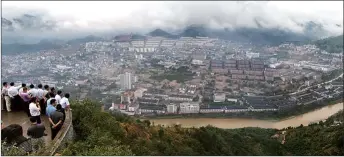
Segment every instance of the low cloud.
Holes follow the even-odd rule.
[[[245,1],[236,2],[232,1],[226,2],[195,2],[197,1],[189,2],[125,2],[108,1],[94,2],[70,2],[66,1],[56,2],[13,2],[7,1],[3,3],[3,18],[12,19],[23,14],[33,14],[41,17],[45,21],[49,20],[56,21],[56,27],[54,31],[64,34],[64,32],[70,33],[76,31],[80,33],[85,32],[127,31],[146,32],[156,28],[175,30],[182,29],[192,24],[204,25],[213,28],[226,28],[233,29],[241,27],[255,28],[259,27],[270,28],[277,28],[289,30],[295,32],[302,32],[303,28],[302,24],[312,21],[320,25],[332,35],[343,34],[343,1],[321,2],[312,1],[306,2],[292,1],[288,2],[270,1],[249,2]]]

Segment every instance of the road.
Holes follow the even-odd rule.
[[[294,95],[305,91],[314,87],[325,84],[333,82],[333,81],[339,79],[337,78],[343,77],[343,72],[342,74],[335,78],[331,80],[321,83],[311,86],[308,87],[302,90],[300,90],[296,92],[291,93],[288,95]]]

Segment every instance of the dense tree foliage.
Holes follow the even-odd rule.
[[[311,127],[291,128],[287,129],[287,141],[284,145],[278,140],[271,138],[271,136],[279,132],[280,130],[255,128],[227,129],[221,129],[209,126],[198,128],[182,128],[179,124],[171,127],[156,126],[147,120],[142,121],[116,112],[111,113],[101,112],[99,105],[90,101],[84,101],[73,104],[73,124],[77,135],[76,140],[65,149],[62,153],[64,155],[160,155],[158,156],[167,155],[171,156],[190,155],[273,155],[339,155],[344,153],[340,149],[340,144],[337,139],[343,136],[338,129],[344,129],[339,126],[329,126],[334,122],[326,124],[315,124]]]
[[[320,40],[315,41],[314,44],[321,49],[326,51],[330,53],[343,53],[343,35],[339,35],[341,36],[332,37]]]

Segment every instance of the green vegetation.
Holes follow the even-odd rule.
[[[330,119],[324,124],[314,124],[310,127],[288,128],[287,130],[286,143],[283,145],[277,140],[270,137],[280,131],[273,129],[250,128],[232,129],[221,129],[210,126],[198,128],[183,128],[178,125],[171,127],[154,126],[147,120],[141,121],[116,112],[111,113],[101,112],[99,105],[96,102],[86,101],[73,103],[73,123],[75,131],[77,135],[75,141],[63,150],[62,155],[147,155],[167,155],[171,156],[188,155],[269,155],[343,155],[344,153],[340,139],[344,137],[343,126],[332,126],[334,119],[338,119],[339,114],[334,118]]]
[[[291,154],[296,155],[301,155],[328,156],[344,156],[344,123],[338,125],[334,124],[334,120],[341,120],[343,123],[343,111],[342,111],[324,121],[326,122],[320,122],[317,124],[312,124],[306,127],[299,127],[295,129],[288,129],[287,131],[285,147]]]
[[[149,78],[156,80],[161,81],[165,79],[169,80],[170,81],[176,80],[178,83],[182,83],[186,81],[191,80],[193,78],[193,74],[189,71],[187,67],[186,67],[183,66],[176,69],[172,69],[164,73],[165,74],[155,75],[154,75]]]
[[[343,53],[343,35],[339,35],[341,36],[332,37],[320,40],[315,41],[313,44],[314,44],[322,50],[324,50],[328,52],[329,53]]]
[[[148,120],[143,121],[137,120],[119,113],[110,113],[101,112],[97,104],[89,101],[73,104],[73,123],[77,136],[73,144],[71,144],[61,153],[64,155],[284,155],[282,145],[269,137],[277,131],[272,129],[246,128],[241,129],[227,130],[217,128],[209,126],[200,128],[183,128],[177,125],[172,127],[165,128],[161,126],[152,126]]]

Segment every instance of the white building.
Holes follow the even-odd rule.
[[[237,99],[233,98],[228,98],[227,101],[232,102],[237,102]]]
[[[177,113],[177,105],[173,104],[169,104],[168,106],[167,104],[167,113]]]
[[[246,57],[249,58],[259,58],[260,54],[259,53],[247,52],[246,53]]]
[[[190,113],[199,113],[200,108],[199,103],[195,102],[184,102],[186,103],[181,103],[180,106],[180,112],[181,114]]]
[[[226,99],[226,95],[223,93],[215,93],[214,96],[214,102],[224,102]]]
[[[200,60],[193,59],[192,62],[192,64],[197,65],[202,65],[204,63],[202,62],[204,61]]]
[[[120,77],[120,84],[122,89],[131,89],[132,87],[132,78],[131,73],[126,72],[125,74],[121,74]]]

